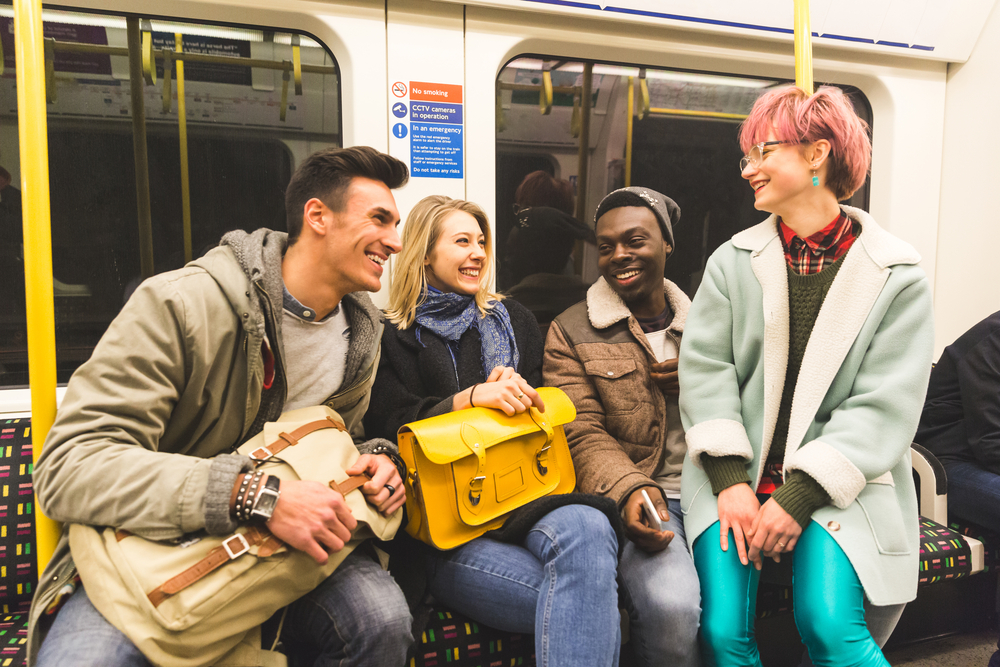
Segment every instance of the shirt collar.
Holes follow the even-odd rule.
[[[283,286],[283,309],[290,314],[297,318],[307,322],[316,322],[316,312],[302,304],[294,297],[290,294],[286,287]],[[340,303],[322,320],[322,322],[336,315],[340,309]]]
[[[822,229],[807,237],[800,237],[779,218],[779,228],[785,247],[792,247],[796,238],[813,250],[825,251],[838,244],[846,232],[853,226],[849,217],[841,211],[832,222]]]

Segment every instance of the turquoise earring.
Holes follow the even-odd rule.
[[[816,172],[815,168],[815,164],[813,169],[812,172],[812,184],[815,188],[819,186],[819,179]]]

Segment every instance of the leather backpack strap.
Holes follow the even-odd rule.
[[[334,480],[329,481],[329,487],[333,490],[345,495],[350,492],[363,486],[366,482],[372,479],[366,472],[361,474],[349,476],[347,479],[339,483]]]
[[[168,598],[195,583],[230,560],[234,560],[248,552],[251,547],[261,545],[258,551],[258,557],[265,558],[274,554],[284,543],[270,533],[265,526],[250,526],[246,533],[236,533],[227,538],[221,545],[213,549],[200,561],[147,594],[147,598],[156,608]],[[359,488],[372,478],[365,473],[350,476],[344,481],[339,483],[334,480],[329,482],[330,488],[344,495]],[[322,420],[305,425],[315,427],[309,432],[330,427],[338,422]],[[300,438],[309,433],[300,433],[305,427],[296,430],[292,435]],[[119,531],[118,541],[129,535],[124,531]]]
[[[260,544],[272,536],[266,528],[251,526],[244,534],[236,533],[227,538],[221,545],[213,549],[200,561],[147,594],[147,598],[156,608],[169,597],[198,581],[202,578],[227,562],[235,559],[247,552],[253,546]]]
[[[347,432],[346,426],[341,422],[326,416],[326,419],[310,422],[289,433],[281,432],[278,440],[268,445],[260,447],[247,455],[257,463],[265,461],[289,447],[297,444],[304,437],[316,431],[328,428],[334,428],[342,432]]]

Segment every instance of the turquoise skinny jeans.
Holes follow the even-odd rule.
[[[864,610],[864,591],[851,563],[834,539],[819,524],[811,523],[801,535],[793,553],[793,599],[795,624],[815,667],[890,667],[866,626]],[[743,567],[731,536],[729,551],[722,552],[719,537],[719,523],[715,522],[699,536],[694,545],[693,554],[701,585],[702,599],[701,638],[703,662],[708,667],[760,667],[761,663],[754,635],[755,605],[760,574],[752,564]]]

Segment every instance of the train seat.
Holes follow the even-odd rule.
[[[32,483],[32,452],[30,418],[0,419],[0,613],[0,667],[20,667],[25,662],[27,635],[26,628],[32,596],[38,577],[35,544],[34,501]]]
[[[32,465],[31,428],[30,418],[0,419],[0,667],[20,667],[25,663],[27,618],[33,591],[38,577],[35,554],[34,500],[31,483]],[[914,470],[918,480],[921,516],[920,595],[908,608],[897,630],[903,630],[911,610],[930,598],[924,591],[944,590],[940,582],[960,583],[981,573],[989,573],[995,580],[1000,562],[1000,536],[978,526],[949,519],[947,512],[947,481],[943,467],[928,451],[915,444],[912,449]],[[489,665],[535,665],[533,637],[496,630],[443,607],[432,610],[416,650],[407,667],[485,667]],[[790,587],[761,582],[757,603],[758,624],[789,617],[792,607],[792,592]],[[941,628],[938,620],[924,621],[920,631],[925,634]],[[984,599],[993,600],[994,585],[985,589]],[[759,633],[763,654],[768,633]],[[623,665],[627,663],[628,649],[623,651]],[[924,607],[939,608],[941,604],[931,603]]]

